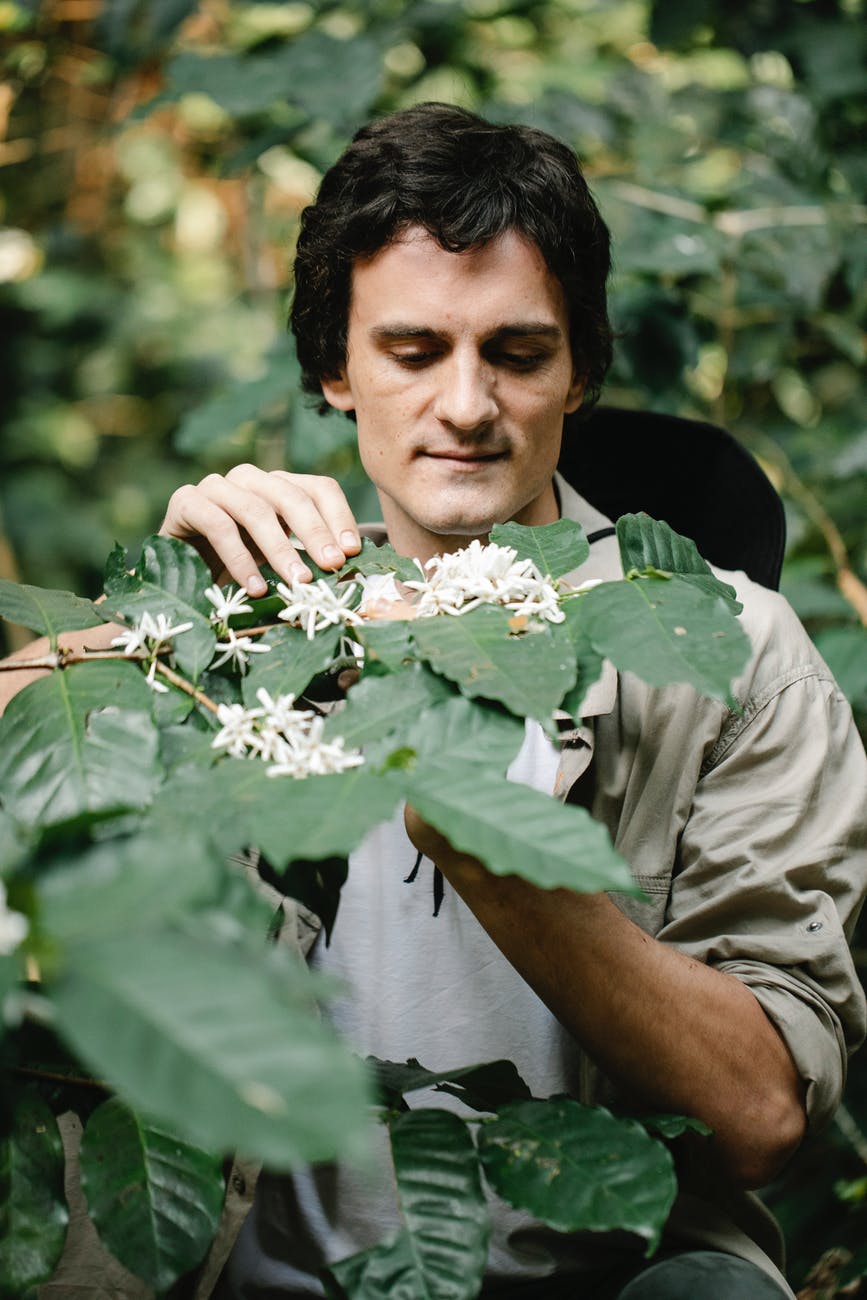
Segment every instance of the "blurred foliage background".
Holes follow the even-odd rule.
[[[320,0],[253,3],[221,0],[0,0],[3,76],[0,92],[0,309],[4,341],[0,410],[0,576],[95,594],[113,540],[131,545],[158,526],[173,488],[242,460],[340,477],[362,518],[378,513],[354,453],[354,426],[341,415],[322,419],[297,394],[297,366],[284,327],[299,214],[354,129],[371,114],[430,98],[460,103],[498,120],[522,120],[549,130],[576,146],[616,240],[612,311],[621,338],[604,402],[695,416],[727,425],[759,456],[787,503],[789,545],[783,587],[867,724],[867,423],[864,385],[867,291],[867,154],[867,26],[864,0]],[[769,1196],[788,1233],[792,1280],[806,1298],[867,1293],[867,1177],[867,1057],[853,1063],[846,1106],[832,1130],[811,1142]],[[867,967],[864,926],[855,955]]]

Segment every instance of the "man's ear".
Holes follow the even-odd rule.
[[[586,388],[586,376],[579,376],[577,372],[573,372],[573,376],[572,383],[568,391],[564,411],[565,414],[571,414],[578,410],[582,402]]]
[[[342,369],[337,377],[321,379],[321,388],[326,401],[334,408],[346,412],[354,410],[355,403],[345,369]]]

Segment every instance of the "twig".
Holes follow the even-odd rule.
[[[157,660],[156,667],[157,673],[216,715],[218,711],[218,705],[209,697],[161,661]]]
[[[767,438],[763,438],[761,444],[769,459],[775,462],[783,477],[784,485],[790,494],[802,507],[810,520],[822,534],[836,569],[836,583],[840,592],[856,613],[863,626],[867,627],[867,586],[857,575],[852,568],[845,543],[836,524],[819,499],[797,474],[788,457],[778,444]]]
[[[73,1075],[66,1075],[59,1072],[46,1070],[23,1066],[12,1066],[12,1073],[20,1076],[81,1087],[97,1089],[107,1094],[111,1091],[107,1085],[97,1080]]]
[[[128,653],[118,650],[77,650],[60,648],[57,652],[53,652],[43,656],[24,659],[10,659],[0,663],[0,671],[43,669],[59,670],[74,664],[98,659],[139,661],[147,657],[141,652]]]

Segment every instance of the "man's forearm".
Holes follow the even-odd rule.
[[[749,989],[736,978],[717,971],[652,938],[626,918],[606,895],[542,890],[517,877],[495,877],[476,860],[447,849],[436,856],[444,874],[513,965],[623,1094],[642,1108],[686,1114],[702,1119],[715,1130],[714,1147],[727,1173],[740,1184],[757,1186],[767,1182],[798,1145],[804,1130],[803,1087],[787,1047]]]

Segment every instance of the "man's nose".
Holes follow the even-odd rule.
[[[483,359],[454,355],[440,370],[435,405],[435,414],[439,420],[460,432],[469,433],[489,424],[500,412],[495,390],[495,377]]]

